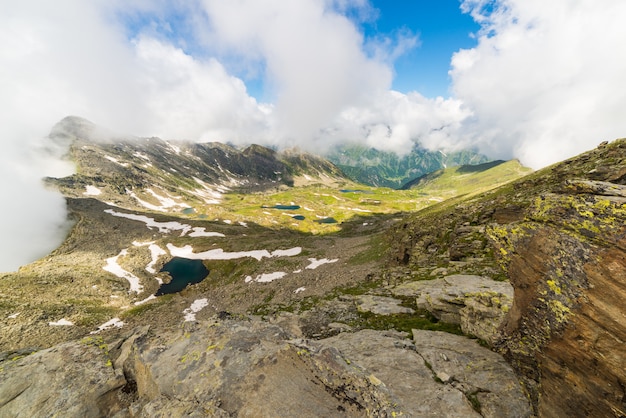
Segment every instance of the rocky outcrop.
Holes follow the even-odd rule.
[[[501,356],[489,350],[483,349],[474,341],[469,341],[465,338],[441,332],[432,332],[414,329],[413,334],[416,350],[425,360],[436,377],[444,383],[464,393],[483,417],[530,417],[529,402],[521,392],[519,383],[511,368]]]
[[[258,417],[289,416],[309,417],[328,416],[409,416],[432,417],[446,416],[525,417],[530,415],[530,408],[512,371],[499,356],[463,337],[427,331],[415,331],[415,344],[401,333],[366,330],[317,341],[296,338],[279,326],[255,319],[214,319],[207,322],[186,323],[183,329],[167,332],[146,327],[138,328],[120,340],[106,344],[101,338],[90,338],[53,347],[20,359],[6,360],[0,363],[0,416],[26,417],[49,416],[62,413],[65,417],[242,416]],[[457,369],[443,367],[431,356],[445,356]]]
[[[122,406],[118,400],[118,395],[123,393],[126,381],[121,371],[113,368],[106,346],[100,339],[86,339],[79,342],[65,343],[43,351],[37,352],[21,359],[15,358],[0,363],[0,417],[39,417],[63,415],[69,417],[90,417],[111,416],[120,411]]]
[[[336,347],[348,360],[365,368],[371,375],[370,379],[381,382],[393,395],[406,416],[423,417],[461,416],[466,417],[527,417],[531,415],[529,403],[524,395],[513,371],[500,356],[482,347],[465,337],[441,332],[413,330],[413,342],[405,339],[400,333],[365,330],[352,334],[343,334],[321,341],[321,345]],[[440,365],[443,361],[447,366]]]
[[[491,343],[495,340],[500,326],[511,306],[513,298],[513,288],[510,283],[495,281],[485,277],[470,275],[452,275],[439,279],[407,282],[392,289],[392,293],[396,295],[415,297],[417,307],[431,312],[437,319],[448,323],[459,324],[464,333],[473,335]]]
[[[510,282],[514,290],[513,302],[493,342],[494,348],[501,352],[525,382],[538,415],[544,417],[626,417],[626,323],[624,319],[623,302],[626,292],[626,141],[621,139],[531,175],[502,189],[456,204],[449,203],[417,215],[397,228],[392,245],[392,257],[410,269],[449,269],[460,253],[467,272],[479,269],[498,271]],[[467,225],[480,234],[475,247],[468,246],[469,235],[458,246],[459,231],[465,233]],[[482,239],[487,244],[481,252],[477,243]],[[455,246],[464,250],[453,254],[448,250]]]

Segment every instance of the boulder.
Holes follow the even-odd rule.
[[[392,289],[394,295],[416,297],[417,308],[429,311],[441,321],[461,325],[463,332],[473,335],[491,343],[496,337],[498,329],[511,306],[513,298],[513,288],[510,283],[495,281],[487,277],[471,275],[452,275],[439,279],[404,283]]]

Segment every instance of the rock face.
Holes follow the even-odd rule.
[[[454,259],[463,261],[463,266],[456,271],[492,270],[504,275],[514,288],[513,303],[493,341],[493,346],[503,354],[524,380],[533,400],[536,414],[543,417],[618,417],[626,415],[626,325],[623,300],[626,295],[626,150],[626,140],[621,139],[526,177],[502,189],[455,205],[451,203],[415,217],[397,228],[392,251],[399,264],[422,268],[429,265],[448,268]],[[459,231],[459,226],[474,228],[472,240],[486,243],[485,248],[455,245],[459,235],[445,231]],[[451,253],[454,246],[465,251]]]
[[[121,371],[113,369],[106,350],[101,341],[89,340],[89,341],[65,343],[47,350],[35,353],[22,359],[10,360],[0,363],[0,417],[33,417],[54,416],[60,414],[70,417],[88,417],[111,416],[120,410],[120,406],[116,399],[119,393],[123,393],[126,382]]]
[[[464,333],[474,335],[488,342],[493,342],[500,326],[511,306],[513,295],[513,288],[510,283],[494,281],[486,277],[471,275],[452,275],[439,279],[410,282],[405,283],[392,289],[393,294],[404,296],[412,296],[417,298],[416,303],[418,308],[431,312],[435,317],[444,322],[459,324]]]
[[[184,329],[173,332],[156,332],[147,327],[139,328],[120,340],[106,344],[100,339],[90,338],[53,347],[22,358],[0,363],[0,416],[33,417],[60,414],[69,417],[227,416],[257,417],[292,416],[307,417],[330,416],[409,416],[432,417],[447,416],[530,417],[530,409],[513,372],[499,356],[463,337],[427,331],[415,331],[415,344],[398,333],[366,330],[355,333],[344,333],[326,340],[310,341],[296,338],[281,327],[258,320],[213,320],[208,322],[186,323]],[[446,357],[450,367],[439,366],[437,358]]]
[[[445,383],[464,393],[478,408],[484,417],[499,417],[512,416],[519,417],[530,416],[527,399],[522,394],[519,383],[510,366],[497,354],[489,350],[481,349],[475,341],[469,341],[461,337],[441,332],[432,332],[414,329],[413,334],[416,350],[430,366],[434,374]]]

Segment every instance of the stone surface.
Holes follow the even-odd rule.
[[[476,336],[491,343],[496,337],[498,329],[511,306],[513,298],[513,288],[510,283],[495,281],[488,278],[474,275],[451,275],[441,279],[407,282],[392,289],[392,293],[396,295],[416,297],[417,308],[427,310],[440,320],[449,323],[460,324],[463,332]]]
[[[400,306],[401,301],[390,297],[370,295],[361,295],[354,297],[357,304],[357,309],[362,312],[370,312],[379,315],[389,315],[403,313],[412,313],[415,311],[408,307]]]
[[[402,412],[407,416],[424,417],[440,417],[445,416],[480,417],[478,413],[472,409],[471,404],[461,391],[457,390],[451,386],[441,384],[435,381],[433,374],[426,364],[422,356],[414,350],[413,345],[396,333],[385,333],[369,330],[365,330],[354,334],[342,334],[336,337],[332,337],[322,342],[325,346],[335,346],[351,363],[363,367],[385,385],[394,396]]]
[[[516,381],[511,370],[499,366],[503,358],[463,337],[427,331],[420,335],[418,341],[429,340],[429,346],[415,345],[401,333],[365,330],[316,341],[297,338],[277,325],[258,320],[212,320],[185,324],[181,330],[168,331],[139,327],[121,339],[106,344],[99,337],[67,343],[18,359],[0,362],[0,416],[29,417],[62,415],[66,417],[194,417],[215,416],[268,417],[283,416],[316,417],[322,416],[375,417],[408,416],[431,417],[449,416],[480,417],[473,392],[487,409],[495,406],[499,417],[524,417],[531,407],[521,394],[507,383]],[[469,360],[478,366],[463,371],[431,365],[438,363],[429,356],[442,351],[453,362]],[[453,352],[463,346],[464,357],[459,361]],[[489,386],[493,379],[500,381],[500,387]]]
[[[502,356],[480,346],[475,342],[463,337],[441,332],[414,330],[413,335],[416,350],[430,366],[437,377],[450,386],[462,391],[465,395],[473,399],[476,408],[480,410],[482,416],[491,418],[506,417],[531,417],[529,403],[524,394],[513,370],[507,363]]]
[[[105,349],[101,348],[102,343],[94,339],[78,342],[65,343],[30,355],[21,359],[8,360],[0,363],[0,416],[5,417],[25,418],[62,415],[68,417],[92,417],[109,416],[119,411],[123,407],[117,400],[117,394],[127,383],[121,371],[113,368]]]

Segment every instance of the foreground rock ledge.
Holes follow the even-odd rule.
[[[183,329],[158,334],[148,327],[138,328],[120,340],[107,344],[100,338],[90,338],[62,344],[25,357],[0,363],[0,416],[33,417],[60,414],[67,417],[228,416],[271,417],[280,416],[318,417],[323,416],[509,417],[530,417],[530,406],[513,372],[500,356],[463,337],[432,331],[414,331],[414,341],[395,331],[364,330],[317,341],[298,339],[278,326],[254,320],[216,320],[185,325]]]

